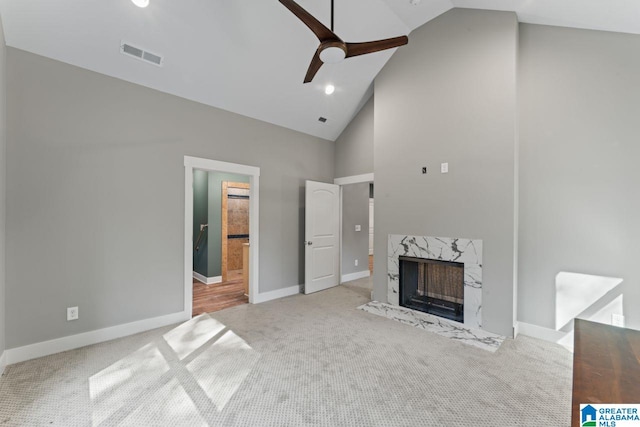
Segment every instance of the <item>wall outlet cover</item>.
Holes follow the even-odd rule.
[[[358,266],[358,261],[356,258],[354,265],[355,263],[355,266]]]
[[[79,314],[78,307],[68,307],[67,310],[67,321],[77,320],[79,318]]]
[[[618,314],[612,314],[612,324],[613,326],[624,327],[624,315]]]
[[[361,225],[355,225],[355,231],[357,232],[361,231]]]
[[[448,173],[448,163],[441,163],[441,173]]]

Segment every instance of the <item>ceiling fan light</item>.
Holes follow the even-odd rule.
[[[131,0],[135,5],[141,8],[145,8],[146,7],[149,5],[149,0]]]
[[[330,95],[334,93],[335,89],[335,86],[331,85],[333,84],[328,84],[325,88],[325,93],[326,95]]]
[[[345,59],[346,53],[342,48],[338,47],[331,46],[326,48],[321,51],[319,56],[323,63],[338,63]]]

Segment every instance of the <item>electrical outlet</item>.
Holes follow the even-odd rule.
[[[448,173],[448,163],[441,163],[441,173]]]
[[[612,314],[612,325],[615,326],[620,327],[624,327],[624,315],[618,314]]]
[[[79,318],[79,314],[78,307],[68,307],[67,310],[67,321],[77,320]]]
[[[361,230],[361,225],[355,225],[355,230],[356,232],[360,232]]]
[[[356,258],[354,265],[357,266],[358,266],[358,261]]]

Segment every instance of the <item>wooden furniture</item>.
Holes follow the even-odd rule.
[[[241,246],[244,242],[248,242],[249,228],[249,196],[250,184],[246,183],[240,183],[227,181],[223,181],[221,189],[221,272],[223,282],[228,280],[227,275],[230,270],[241,269],[240,262],[242,255],[242,251]],[[230,203],[229,196],[231,195],[236,196]],[[229,239],[230,234],[235,238]],[[245,238],[239,238],[244,235]]]
[[[244,242],[242,251],[243,255],[243,279],[245,295],[248,296],[249,294],[249,252],[250,244]]]
[[[627,403],[636,404],[640,403],[640,331],[611,326],[575,318],[574,337],[573,383],[572,414],[572,426],[580,426],[580,404],[609,403]]]

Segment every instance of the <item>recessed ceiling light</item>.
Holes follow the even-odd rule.
[[[147,7],[149,4],[149,0],[131,0],[135,5],[141,8]]]
[[[325,94],[330,95],[335,92],[335,87],[333,85],[329,84],[325,87]]]

